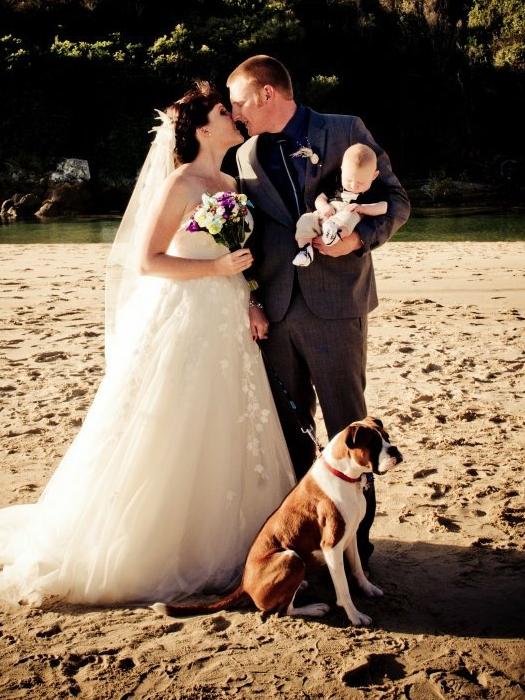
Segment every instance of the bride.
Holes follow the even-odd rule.
[[[166,601],[209,590],[223,590],[237,580],[249,546],[258,529],[291,488],[295,479],[255,338],[265,336],[267,323],[257,307],[249,310],[249,288],[241,273],[253,263],[248,249],[229,253],[205,231],[192,232],[185,229],[203,194],[235,190],[235,180],[219,170],[227,149],[243,141],[229,113],[207,83],[200,83],[165,112],[111,251],[108,264],[106,372],[83,424],[37,503],[11,506],[0,511],[0,599],[42,605],[49,599],[91,604]]]

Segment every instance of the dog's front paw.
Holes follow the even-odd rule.
[[[351,623],[354,625],[359,626],[359,625],[366,626],[370,625],[372,622],[372,618],[356,609],[349,612],[347,609],[347,614]]]
[[[330,606],[326,604],[322,603],[315,604],[311,604],[307,606],[308,610],[307,614],[310,616],[321,617],[327,614],[330,610]]]
[[[360,586],[363,591],[367,596],[372,597],[381,597],[384,595],[383,590],[376,586],[367,580],[366,583],[364,582]]]
[[[327,604],[321,603],[317,603],[295,608],[291,603],[285,613],[291,616],[304,616],[321,617],[329,612],[330,608]]]

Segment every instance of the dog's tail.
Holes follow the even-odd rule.
[[[170,616],[180,616],[204,614],[216,611],[227,610],[234,608],[242,601],[250,597],[244,590],[242,582],[235,590],[218,600],[209,603],[197,604],[178,605],[166,604],[158,602],[150,606],[154,611]]]

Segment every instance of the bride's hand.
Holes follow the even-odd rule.
[[[241,249],[232,253],[228,253],[218,258],[214,262],[215,274],[219,276],[230,276],[238,274],[249,268],[253,262],[253,257],[251,251],[248,249]]]
[[[269,322],[263,310],[257,306],[249,306],[249,318],[251,334],[254,341],[259,340],[268,339],[268,334]]]

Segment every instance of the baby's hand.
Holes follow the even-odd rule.
[[[360,213],[360,205],[355,202],[348,204],[346,208],[345,209],[350,212],[354,212]]]
[[[321,219],[324,220],[328,219],[336,213],[336,211],[334,207],[328,203],[319,203],[316,209]]]

